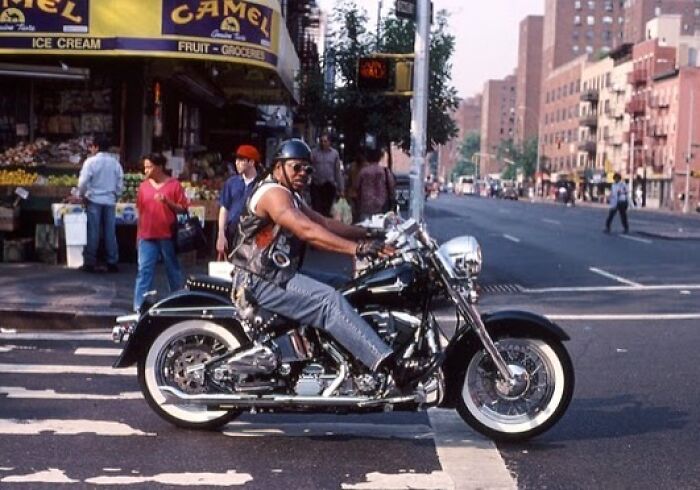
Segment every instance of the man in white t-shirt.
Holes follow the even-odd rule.
[[[609,204],[609,212],[604,231],[609,234],[611,230],[610,228],[612,221],[616,213],[619,212],[624,231],[625,234],[629,233],[629,229],[627,217],[627,211],[629,203],[629,192],[626,184],[621,181],[621,176],[619,173],[615,173],[613,177],[614,182],[611,189]]]

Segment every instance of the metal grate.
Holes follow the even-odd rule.
[[[516,294],[522,292],[522,287],[517,284],[488,284],[484,285],[480,285],[480,292],[483,294]]]

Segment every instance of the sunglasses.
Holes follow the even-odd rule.
[[[311,175],[313,172],[313,168],[311,165],[299,163],[295,163],[291,166],[292,170],[296,173],[300,173],[303,169],[305,171],[307,175]]]

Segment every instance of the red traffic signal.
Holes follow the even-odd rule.
[[[390,77],[389,60],[385,58],[371,57],[364,57],[359,59],[358,64],[358,88],[372,90],[387,90],[390,86]]]

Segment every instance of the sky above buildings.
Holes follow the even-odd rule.
[[[450,28],[456,39],[456,47],[453,59],[453,83],[460,97],[468,97],[482,90],[484,82],[489,79],[502,78],[513,72],[517,64],[519,24],[526,15],[542,15],[544,11],[544,0],[433,0],[435,10],[445,9],[451,13]],[[374,26],[379,0],[357,0],[357,4],[368,11]],[[319,0],[321,7],[327,11],[331,11],[337,0]],[[394,7],[394,0],[382,0],[384,14]]]

